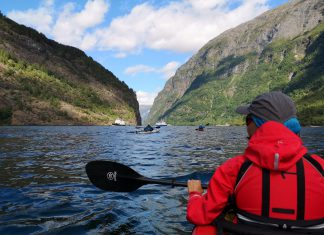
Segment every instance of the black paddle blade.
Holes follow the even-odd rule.
[[[86,172],[91,182],[97,187],[103,190],[109,191],[120,192],[132,192],[140,187],[145,184],[138,179],[139,178],[144,177],[132,169],[124,165],[115,162],[107,161],[92,161],[86,164]]]

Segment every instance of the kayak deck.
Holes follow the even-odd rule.
[[[159,129],[155,129],[151,131],[146,131],[142,130],[140,131],[136,131],[136,134],[148,134],[159,133]]]

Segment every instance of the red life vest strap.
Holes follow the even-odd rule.
[[[304,166],[303,159],[305,159],[312,164],[321,175],[324,176],[324,170],[320,164],[313,157],[307,153],[302,158],[298,160],[296,164],[297,184],[297,216],[296,220],[299,225],[301,224],[301,221],[304,221],[305,211],[305,171]],[[267,169],[262,169],[262,201],[261,216],[255,216],[260,219],[261,218],[269,218],[270,202],[270,177],[271,171]],[[235,189],[239,183],[242,179],[249,168],[253,164],[250,160],[246,160],[241,166],[237,176]],[[235,198],[233,194],[229,199],[231,203],[234,210],[239,211],[239,210],[236,206]],[[282,208],[273,208],[277,212],[290,214],[295,212],[293,211],[289,211]],[[323,223],[323,220],[318,221],[310,221],[311,224],[321,222],[319,223]],[[282,220],[285,225],[287,221]],[[277,223],[281,220],[276,220]]]
[[[270,201],[270,170],[266,169],[262,169],[262,204],[261,215],[264,217],[269,217]]]
[[[297,220],[304,220],[305,212],[305,173],[304,166],[302,158],[298,160],[296,164],[297,172]]]
[[[249,167],[251,166],[252,162],[253,161],[247,160],[245,161],[244,161],[240,168],[238,175],[236,179],[236,181],[235,188],[238,185],[243,176],[246,172]]]
[[[304,155],[304,158],[310,162],[319,172],[324,178],[324,170],[319,162],[313,158],[310,154],[309,155],[308,153]]]

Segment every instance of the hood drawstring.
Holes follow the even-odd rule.
[[[279,166],[279,156],[280,158],[279,153],[275,153],[274,158],[274,170],[278,170]]]

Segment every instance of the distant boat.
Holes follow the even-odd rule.
[[[113,124],[111,125],[121,126],[125,126],[126,124],[124,120],[117,118]]]
[[[217,124],[214,126],[220,126],[218,127],[223,126],[230,126],[230,124],[226,123],[224,124]]]
[[[155,124],[156,127],[167,126],[168,124],[163,120],[159,121]]]

